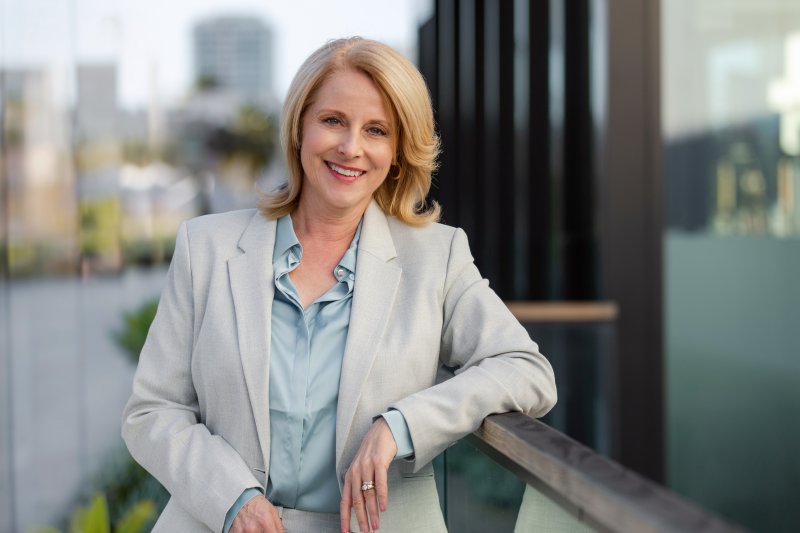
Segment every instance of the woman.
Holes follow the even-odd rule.
[[[306,60],[292,83],[283,113],[282,140],[290,173],[287,186],[264,200],[261,209],[201,217],[182,224],[160,306],[140,359],[132,395],[124,414],[123,436],[133,456],[168,489],[172,497],[153,531],[211,532],[445,531],[430,463],[447,446],[478,427],[487,414],[515,410],[541,417],[556,403],[552,367],[475,269],[463,231],[435,223],[439,209],[425,204],[438,149],[428,91],[420,74],[406,58],[379,42],[354,38],[329,42]],[[439,365],[456,367],[456,377],[435,385]]]

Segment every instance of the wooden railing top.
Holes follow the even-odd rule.
[[[601,531],[624,532],[730,532],[745,530],[728,523],[673,493],[667,489],[642,477],[546,425],[521,413],[508,413],[487,417],[477,432],[467,438],[470,442],[496,461],[549,497],[578,519]]]
[[[618,316],[618,308],[616,303],[607,301],[573,302],[562,301],[556,302],[507,301],[506,305],[520,322],[527,323],[560,323],[601,322],[614,322]]]

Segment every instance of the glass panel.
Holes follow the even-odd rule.
[[[5,254],[7,247],[6,233],[5,198],[5,180],[2,144],[0,146],[0,531],[11,531],[14,522],[13,515],[14,511],[13,490],[13,461],[12,418],[11,414],[13,409],[11,392],[12,378],[12,372],[10,352],[10,337],[8,329],[10,312]],[[0,123],[2,123],[1,115],[2,105],[0,105]],[[2,138],[0,134],[0,143]]]
[[[330,38],[358,34],[382,39],[414,58],[418,24],[432,13],[431,1],[379,4],[367,1],[286,3],[243,0],[206,2],[138,0],[103,2],[96,0],[0,0],[0,533],[25,531],[48,524],[65,528],[76,504],[86,504],[90,493],[101,490],[108,497],[112,522],[141,498],[154,498],[163,504],[164,489],[132,464],[120,438],[120,415],[130,390],[137,354],[161,289],[179,221],[202,213],[254,206],[257,188],[270,189],[286,176],[277,147],[276,122],[281,99],[302,59]]]
[[[539,344],[540,350],[549,360],[554,369],[558,391],[558,402],[551,412],[543,418],[544,422],[604,455],[611,456],[614,448],[611,436],[612,421],[611,412],[612,400],[611,396],[613,375],[614,327],[613,323],[593,323],[589,324],[526,324],[529,334]]]
[[[444,487],[446,517],[448,530],[463,533],[482,533],[488,531],[503,533],[531,533],[540,531],[555,532],[581,532],[593,530],[571,515],[539,490],[525,483],[465,441],[461,441],[444,453],[443,467],[439,474],[439,484]]]
[[[791,421],[800,419],[800,332],[796,313],[800,305],[800,100],[800,4],[792,0],[759,1],[667,0],[662,2],[663,69],[662,82],[667,226],[664,241],[668,450],[668,482],[671,488],[744,525],[759,531],[797,531],[800,527],[800,508],[795,504],[800,467],[795,455],[800,443],[800,427]]]
[[[33,1],[24,3],[3,1],[2,33],[4,37],[2,66],[3,172],[6,193],[4,211],[7,223],[6,264],[11,280],[8,286],[7,340],[10,354],[8,389],[12,459],[13,530],[55,519],[58,507],[64,504],[64,493],[78,489],[84,471],[82,399],[82,353],[79,334],[79,282],[73,277],[79,252],[75,171],[72,162],[73,125],[70,116],[74,98],[73,62],[71,42],[70,11],[66,2]]]
[[[516,523],[513,533],[535,533],[539,532],[558,533],[583,533],[595,530],[568,513],[543,493],[530,485],[526,484]]]
[[[450,531],[473,532],[583,531],[584,526],[558,505],[533,487],[526,487],[524,482],[468,443],[462,440],[439,457],[435,463],[437,484]],[[554,367],[559,395],[558,404],[542,421],[608,456],[612,448],[611,435],[611,389],[614,341],[614,323],[540,324],[525,324],[531,336]]]

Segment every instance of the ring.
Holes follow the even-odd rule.
[[[375,485],[373,481],[364,481],[361,486],[361,491],[363,492],[371,490],[375,488]]]

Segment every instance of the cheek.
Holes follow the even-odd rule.
[[[310,171],[312,171],[310,158],[309,153],[304,144],[301,148],[300,153],[300,161],[304,177],[309,175]]]
[[[388,174],[393,158],[393,149],[389,146],[385,146],[387,147],[382,147],[376,155],[376,166],[382,169],[385,169]]]
[[[301,138],[301,157],[308,157],[315,151],[315,147],[317,143],[317,137],[313,131],[306,130]]]
[[[323,146],[322,146],[324,139],[312,129],[302,136],[301,141],[300,158],[304,171],[308,172],[313,169],[306,167],[314,167],[319,165],[315,158],[321,154],[323,150]]]

